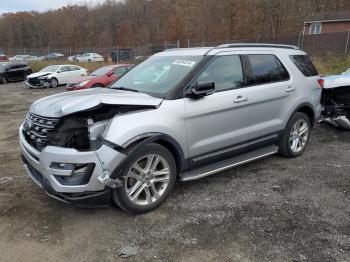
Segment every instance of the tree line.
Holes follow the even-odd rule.
[[[192,42],[203,42],[242,39],[274,38],[278,37],[296,35],[302,30],[305,19],[314,13],[350,10],[350,0],[344,0],[205,0],[127,0],[121,1],[108,0],[104,2],[93,6],[85,5],[71,5],[55,10],[44,12],[20,12],[3,14],[0,18],[0,49],[56,47],[54,48],[107,47],[117,46],[122,47],[133,47],[141,44],[152,43],[161,44],[165,41],[174,42],[178,40],[182,43],[187,43],[188,38]]]

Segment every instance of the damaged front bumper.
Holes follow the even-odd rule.
[[[36,79],[35,83],[30,83],[29,81],[31,80],[25,79],[25,85],[30,88],[46,88],[50,87],[50,82],[47,80],[49,79],[41,80]]]
[[[37,185],[45,190],[48,195],[64,202],[76,202],[83,205],[90,199],[101,199],[110,200],[110,190],[116,188],[121,185],[119,179],[111,179],[110,176],[115,169],[122,164],[126,156],[122,153],[115,150],[108,146],[103,144],[98,150],[81,152],[74,149],[51,146],[47,146],[41,151],[35,150],[26,140],[22,132],[22,124],[19,131],[20,146],[25,169],[30,177]]]

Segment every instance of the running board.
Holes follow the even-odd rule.
[[[278,151],[278,147],[274,145],[270,146],[259,149],[240,155],[208,165],[199,168],[180,174],[180,181],[189,181],[199,179],[219,172],[247,163],[266,157],[276,154]]]

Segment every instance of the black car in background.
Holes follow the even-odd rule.
[[[32,69],[26,63],[16,62],[3,62],[1,63],[0,64],[0,84],[4,84],[8,82],[17,81],[23,81],[28,74],[29,76],[32,72]]]

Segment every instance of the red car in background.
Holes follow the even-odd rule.
[[[102,67],[98,69],[86,76],[75,79],[71,81],[67,84],[66,89],[69,91],[101,87],[106,87],[112,83],[117,80],[135,66],[131,64],[119,64],[117,65],[111,65]]]
[[[5,54],[1,54],[0,52],[0,62],[2,62],[9,61],[7,56]]]

